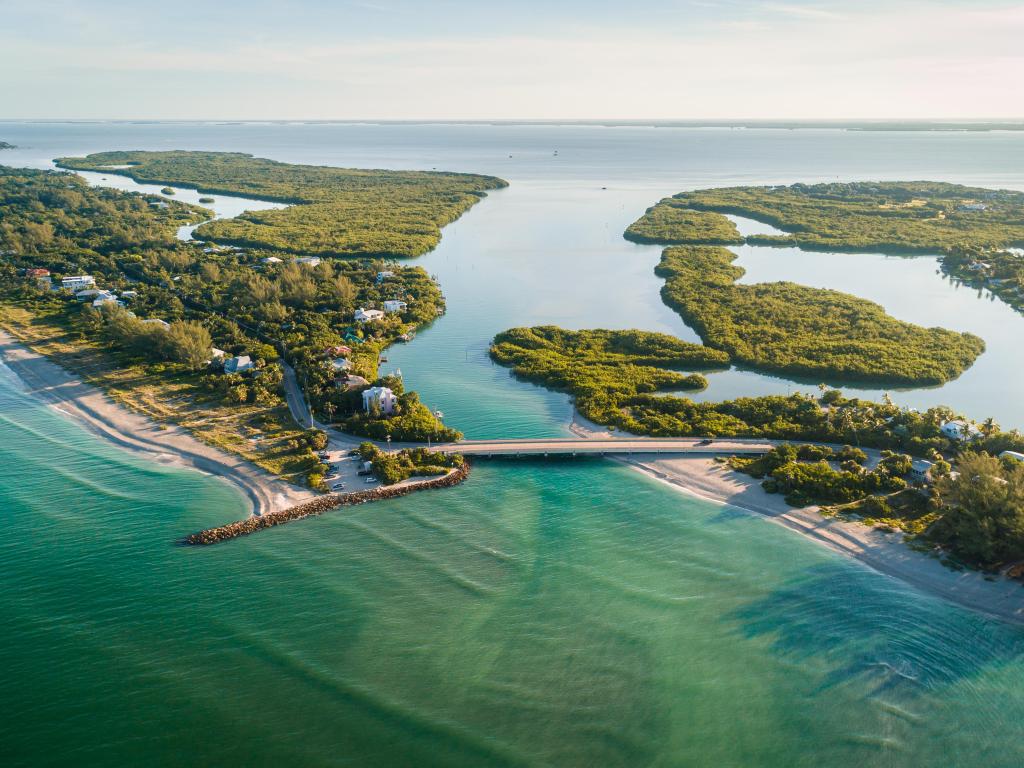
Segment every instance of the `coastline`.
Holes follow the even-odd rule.
[[[946,567],[936,558],[911,548],[904,542],[902,533],[882,531],[865,525],[822,516],[815,507],[791,508],[781,496],[765,492],[757,480],[732,470],[710,458],[694,456],[664,457],[652,455],[648,457],[610,457],[634,470],[687,495],[761,516],[862,564],[883,575],[976,612],[1017,624],[1024,624],[1024,584],[1001,576],[991,577],[976,571],[956,571]],[[570,430],[581,437],[596,438],[609,436],[607,430],[575,414]]]
[[[250,514],[257,516],[267,515],[316,498],[318,494],[274,477],[243,459],[203,443],[179,426],[160,424],[115,402],[99,389],[87,383],[44,356],[23,345],[7,332],[0,329],[0,359],[17,378],[26,391],[95,434],[122,448],[162,465],[189,468],[217,477],[239,489],[250,504]]]

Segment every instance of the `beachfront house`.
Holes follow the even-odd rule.
[[[95,285],[95,279],[89,275],[80,275],[76,276],[71,276],[63,277],[61,281],[61,288],[77,291]]]
[[[232,357],[224,361],[224,373],[231,374],[241,373],[254,368],[254,364],[248,355]]]
[[[385,280],[394,277],[394,272],[386,270],[384,271],[379,271],[376,276],[376,282],[379,284]]]
[[[387,300],[383,302],[383,306],[385,313],[395,313],[404,312],[408,306],[406,302],[398,300]]]
[[[382,310],[358,308],[354,313],[354,320],[358,323],[364,323],[377,321],[381,319],[386,315]]]
[[[913,461],[911,467],[909,474],[910,481],[914,483],[930,483],[931,479],[930,472],[934,466],[933,462],[925,460],[919,459]]]
[[[377,413],[387,415],[393,414],[398,399],[389,387],[370,387],[362,393],[363,405],[365,411],[369,413]]]
[[[313,256],[308,257],[300,257],[295,259],[295,263],[306,265],[310,267],[317,267],[321,262],[321,258]]]
[[[963,420],[953,420],[943,424],[941,428],[941,433],[949,439],[964,442],[976,439],[981,436],[980,430],[972,424]]]

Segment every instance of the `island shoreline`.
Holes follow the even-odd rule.
[[[781,496],[768,493],[761,488],[760,481],[736,472],[708,457],[671,457],[652,455],[648,457],[608,457],[652,480],[690,497],[767,519],[887,577],[925,593],[946,600],[971,611],[1014,624],[1024,625],[1024,584],[1001,576],[993,577],[971,570],[955,571],[943,565],[937,558],[913,549],[904,542],[902,533],[882,531],[865,525],[822,516],[815,507],[791,508]],[[576,413],[569,430],[578,436],[595,439],[608,436],[607,430]]]
[[[100,389],[88,383],[43,355],[23,344],[7,331],[0,329],[0,359],[28,393],[96,435],[123,449],[161,465],[192,469],[226,482],[241,492],[248,503],[248,513],[257,516],[273,513],[318,497],[314,491],[296,486],[273,476],[242,458],[205,444],[179,426],[161,424],[116,402]]]

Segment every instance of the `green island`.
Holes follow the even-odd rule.
[[[941,384],[962,374],[984,350],[984,342],[976,336],[937,328],[925,328],[891,318],[879,304],[837,291],[813,288],[789,282],[737,284],[744,271],[732,263],[736,256],[726,248],[711,246],[678,246],[665,249],[655,272],[666,279],[661,297],[699,334],[706,345],[727,352],[736,364],[759,370],[828,381],[868,381],[879,384],[900,385]]]
[[[234,194],[291,204],[288,208],[247,212],[238,217],[207,222],[195,232],[200,239],[247,247],[324,256],[412,257],[434,249],[441,238],[440,228],[461,216],[489,191],[507,186],[506,181],[490,176],[436,172],[369,170],[287,164],[240,153],[183,151],[161,152],[102,152],[83,157],[58,158],[60,168],[124,174],[139,182],[185,186],[210,194]]]
[[[396,377],[380,377],[382,350],[444,313],[444,298],[437,284],[422,268],[385,261],[374,252],[364,257],[332,258],[176,239],[177,228],[211,218],[207,209],[157,197],[91,187],[72,173],[0,168],[0,326],[17,339],[109,393],[115,400],[160,422],[182,426],[208,444],[236,453],[273,473],[320,488],[323,475],[317,452],[327,443],[324,432],[299,428],[291,417],[284,398],[286,362],[291,364],[316,417],[359,435],[403,441],[454,440],[461,434],[447,427]],[[375,387],[386,392],[383,408],[368,405],[362,393]],[[372,227],[383,211],[364,212],[371,220],[350,220],[348,225]],[[426,173],[420,198],[430,201],[433,182]]]
[[[763,221],[787,232],[783,235],[762,235],[745,238],[749,244],[796,246],[809,250],[872,251],[891,253],[918,253],[939,255],[944,272],[969,284],[988,289],[1017,310],[1024,312],[1024,261],[1019,250],[1024,243],[1024,193],[937,182],[858,182],[764,187],[732,187],[681,193],[658,203],[634,227],[653,227],[671,211],[680,207],[705,213],[731,213]]]
[[[374,475],[385,485],[394,485],[414,476],[432,476],[445,475],[464,464],[464,458],[458,454],[447,455],[429,451],[424,448],[404,449],[394,452],[385,452],[371,442],[364,442],[358,448],[360,459],[371,462]]]

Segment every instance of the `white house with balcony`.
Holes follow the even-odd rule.
[[[61,281],[61,288],[68,289],[75,291],[90,287],[95,285],[95,279],[89,275],[80,275],[76,276],[71,276],[63,277]]]
[[[354,313],[354,320],[358,323],[364,323],[377,321],[381,319],[386,315],[382,310],[358,308]]]
[[[383,302],[383,308],[386,313],[397,313],[404,312],[408,306],[406,302],[398,300],[387,300]]]
[[[393,414],[398,399],[390,388],[377,386],[363,391],[362,396],[364,410],[369,413],[375,412],[386,415]]]

